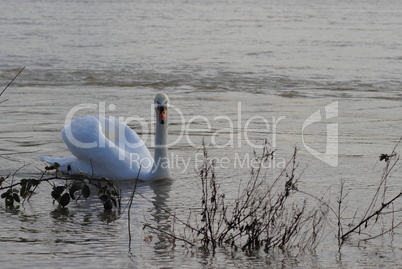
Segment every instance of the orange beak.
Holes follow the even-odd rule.
[[[158,120],[161,124],[165,124],[167,121],[167,107],[165,106],[158,106],[157,109],[158,116]]]

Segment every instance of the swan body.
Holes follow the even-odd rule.
[[[123,122],[117,120],[113,117],[106,118],[101,116],[86,116],[74,119],[71,123],[63,128],[62,133],[62,137],[67,147],[74,156],[63,158],[41,157],[41,160],[51,164],[58,163],[60,172],[72,175],[85,174],[94,178],[107,178],[111,180],[128,180],[137,178],[144,181],[159,180],[159,179],[170,178],[170,169],[167,148],[167,108],[170,100],[166,94],[157,94],[155,98],[156,119],[155,148],[154,159],[151,155],[150,152],[145,144],[136,133]]]

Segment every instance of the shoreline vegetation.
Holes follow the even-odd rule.
[[[266,140],[260,154],[253,152],[259,166],[251,169],[247,179],[241,178],[238,183],[238,191],[236,199],[230,199],[221,188],[219,180],[215,172],[215,159],[211,158],[205,145],[202,146],[204,161],[197,171],[200,193],[198,211],[188,213],[188,218],[182,220],[173,212],[154,203],[136,190],[138,180],[134,180],[130,197],[126,205],[122,205],[122,191],[114,181],[93,179],[90,175],[84,174],[75,177],[62,175],[58,170],[58,164],[47,166],[38,178],[34,177],[17,179],[19,171],[29,165],[24,165],[12,174],[0,177],[0,193],[6,207],[18,210],[21,204],[28,203],[40,184],[50,184],[52,188],[51,196],[60,209],[67,207],[71,202],[87,199],[92,195],[97,195],[106,213],[113,215],[109,220],[113,221],[118,219],[127,212],[128,219],[129,245],[131,249],[131,235],[130,210],[134,199],[145,199],[167,214],[170,225],[160,227],[144,219],[142,228],[150,233],[143,240],[148,242],[152,241],[153,235],[168,242],[174,247],[179,242],[190,247],[196,247],[213,254],[219,247],[250,252],[261,250],[268,252],[275,250],[304,252],[315,251],[324,238],[328,235],[328,227],[340,251],[345,242],[352,241],[360,242],[372,240],[387,234],[393,235],[395,231],[402,223],[397,217],[401,212],[394,204],[402,197],[402,190],[396,195],[387,181],[398,168],[400,157],[396,150],[402,140],[402,136],[390,154],[380,154],[379,161],[384,162],[383,171],[374,193],[367,207],[363,209],[356,208],[353,219],[344,216],[348,204],[347,197],[350,193],[345,190],[346,181],[340,180],[338,194],[335,202],[304,191],[297,188],[304,171],[300,168],[297,159],[298,148],[294,148],[292,156],[276,177],[268,176],[268,169],[263,165],[274,157],[275,151]]]
[[[328,233],[327,227],[331,231],[340,251],[346,241],[365,242],[388,234],[392,236],[396,230],[402,223],[397,216],[400,211],[395,204],[402,195],[402,190],[395,194],[389,183],[390,176],[399,168],[400,155],[395,151],[402,140],[402,136],[390,154],[381,154],[378,159],[385,162],[382,174],[367,208],[356,208],[352,209],[355,213],[353,219],[345,217],[345,211],[350,209],[346,198],[350,193],[345,190],[345,180],[340,180],[338,193],[335,202],[328,200],[326,196],[319,197],[298,189],[298,184],[304,171],[300,169],[297,160],[297,148],[295,148],[292,156],[286,166],[275,179],[268,179],[263,164],[273,157],[275,152],[267,142],[260,155],[253,153],[260,164],[258,168],[252,168],[249,179],[244,182],[240,179],[237,198],[229,202],[225,193],[221,190],[218,178],[215,173],[213,159],[209,156],[205,145],[203,145],[204,163],[198,170],[201,190],[200,211],[198,215],[190,214],[187,221],[180,220],[169,211],[173,222],[171,231],[165,231],[145,221],[144,228],[150,229],[160,236],[169,237],[173,242],[180,241],[192,246],[200,246],[204,251],[214,252],[219,247],[229,247],[233,249],[250,252],[262,249],[266,252],[277,249],[284,251],[296,250],[297,252],[314,251]]]
[[[352,241],[362,242],[374,239],[388,234],[392,235],[402,224],[398,217],[402,212],[395,204],[402,197],[402,190],[396,193],[392,189],[388,180],[399,167],[400,154],[396,150],[402,140],[402,136],[391,152],[379,155],[379,161],[384,163],[383,172],[367,207],[363,209],[355,208],[353,218],[345,217],[345,211],[350,209],[346,199],[351,191],[347,192],[345,180],[340,180],[336,201],[329,200],[325,195],[320,197],[302,190],[298,186],[304,171],[300,168],[297,158],[298,149],[295,147],[289,160],[275,177],[269,176],[267,164],[275,157],[275,151],[266,140],[260,154],[253,152],[256,164],[247,175],[239,175],[238,192],[234,199],[229,197],[222,188],[215,170],[216,158],[211,157],[204,142],[201,149],[203,160],[197,171],[200,193],[198,210],[194,212],[190,210],[186,219],[181,219],[173,212],[154,203],[136,190],[138,180],[133,180],[133,188],[127,205],[122,205],[122,191],[113,181],[92,179],[91,175],[85,174],[73,177],[60,174],[57,163],[51,166],[46,166],[39,177],[19,178],[18,173],[28,165],[23,165],[12,174],[0,176],[0,194],[7,208],[17,209],[25,203],[29,203],[31,198],[41,184],[50,184],[53,190],[49,194],[60,209],[69,206],[71,201],[87,199],[92,195],[97,195],[106,212],[113,212],[115,220],[128,213],[129,249],[131,245],[131,235],[130,210],[134,199],[145,199],[167,214],[170,225],[161,227],[144,219],[143,227],[149,234],[143,241],[152,241],[153,235],[170,242],[173,248],[179,242],[187,246],[196,247],[213,254],[219,247],[250,252],[261,250],[268,252],[275,250],[289,251],[296,250],[300,253],[306,251],[315,251],[329,230],[340,251],[345,242]],[[24,66],[2,92],[0,97],[24,69]]]

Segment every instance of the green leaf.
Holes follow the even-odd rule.
[[[5,202],[6,206],[12,206],[14,202],[14,201],[13,197],[9,195],[9,196],[6,197]]]
[[[103,203],[110,199],[111,198],[107,195],[101,195],[100,198]]]
[[[21,179],[21,183],[20,196],[24,197],[23,196],[25,195],[26,191],[27,184],[25,181],[23,184]]]
[[[108,195],[104,195],[106,194],[102,195],[101,194],[100,198],[104,206],[104,209],[107,210],[111,210],[113,207],[113,203],[112,198]]]
[[[3,199],[8,197],[11,196],[12,196],[13,191],[10,187],[6,192],[1,195],[1,199],[2,197]]]
[[[29,192],[31,190],[32,186],[31,181],[29,181],[26,186],[26,192]]]
[[[20,203],[20,198],[18,194],[16,193],[14,193],[13,196],[14,201],[18,203]]]
[[[84,185],[83,189],[82,190],[82,194],[85,199],[87,199],[90,195],[90,189],[88,185]]]
[[[115,207],[117,207],[117,202],[115,198],[111,197],[110,198],[110,199]]]
[[[113,201],[112,203],[111,199],[109,199],[105,201],[104,204],[104,209],[107,210],[111,210],[113,207]]]
[[[70,188],[69,193],[72,199],[75,200],[74,192],[75,193],[77,191],[82,191],[82,190],[85,185],[82,181],[77,181],[75,182],[74,182]]]
[[[59,199],[59,198],[63,192],[64,192],[65,188],[64,186],[58,186],[54,187],[54,188],[51,194],[52,196],[55,200]]]
[[[61,197],[59,201],[59,204],[63,207],[67,206],[69,204],[70,200],[70,194],[68,193],[64,193]]]

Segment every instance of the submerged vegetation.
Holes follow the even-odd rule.
[[[344,209],[345,200],[347,193],[345,195],[344,188],[345,182],[341,181],[339,194],[337,198],[337,208],[332,208],[332,210],[336,215],[338,226],[337,236],[339,249],[348,239],[354,236],[358,236],[360,241],[367,241],[376,238],[385,234],[392,234],[397,227],[401,226],[402,222],[397,217],[400,210],[396,209],[395,202],[402,197],[402,188],[399,188],[399,191],[393,192],[390,187],[388,182],[393,172],[398,169],[397,164],[399,163],[400,155],[395,151],[402,140],[402,136],[390,154],[381,154],[379,157],[379,161],[384,161],[385,165],[379,183],[367,208],[362,211],[361,209],[357,209],[355,214],[356,218],[351,221],[346,223],[342,217],[342,213]],[[388,217],[391,221],[386,221]]]
[[[106,179],[100,180],[96,180],[84,174],[83,175],[71,177],[67,176],[62,176],[58,171],[58,164],[56,163],[52,166],[46,166],[44,171],[39,178],[23,178],[19,180],[15,180],[18,171],[27,166],[25,165],[14,173],[0,178],[0,191],[6,191],[1,194],[1,198],[5,199],[5,206],[19,206],[16,204],[21,204],[28,202],[40,184],[47,183],[52,186],[52,190],[50,194],[56,204],[56,202],[61,207],[67,207],[70,203],[71,199],[77,201],[81,198],[88,199],[93,192],[91,189],[96,189],[100,200],[102,203],[105,210],[109,210],[121,207],[121,192],[115,185],[113,182]],[[51,174],[52,170],[56,171],[55,174]]]
[[[267,252],[276,248],[284,250],[293,248],[306,249],[314,249],[319,242],[320,233],[324,223],[326,213],[319,204],[309,209],[306,201],[298,197],[298,184],[302,172],[297,174],[298,164],[296,160],[297,148],[295,148],[292,156],[286,166],[272,182],[267,181],[267,175],[263,168],[263,164],[273,157],[275,152],[266,142],[261,154],[255,157],[258,163],[258,167],[251,170],[250,178],[243,185],[239,182],[238,194],[234,201],[228,201],[226,194],[221,190],[215,172],[214,163],[210,158],[204,145],[204,162],[199,169],[200,187],[201,185],[200,217],[193,215],[185,225],[185,229],[189,230],[187,242],[191,237],[194,243],[200,241],[203,249],[215,251],[218,246],[227,246],[245,251],[250,251],[262,249]],[[144,226],[153,228],[148,223]]]
[[[221,188],[215,172],[213,158],[210,158],[204,145],[204,161],[198,171],[199,175],[201,193],[199,213],[192,213],[186,221],[178,219],[175,215],[171,214],[174,229],[170,231],[163,230],[147,222],[143,226],[174,241],[179,240],[191,245],[198,245],[205,250],[214,252],[217,247],[229,247],[246,251],[253,251],[262,249],[266,252],[274,249],[303,251],[307,250],[314,251],[326,235],[327,226],[336,240],[339,248],[347,241],[357,237],[358,242],[374,239],[386,234],[393,234],[396,228],[402,225],[402,221],[398,220],[397,215],[401,213],[395,206],[396,201],[402,197],[402,190],[396,193],[391,190],[388,181],[394,171],[398,168],[399,156],[396,149],[402,139],[402,137],[390,154],[381,154],[379,160],[385,162],[382,176],[374,194],[367,208],[356,208],[353,220],[345,216],[347,204],[345,189],[345,181],[341,179],[339,190],[335,204],[299,189],[298,184],[304,170],[300,171],[297,160],[297,148],[295,148],[292,156],[284,169],[273,179],[269,178],[263,164],[274,156],[275,151],[266,143],[260,156],[255,156],[259,165],[256,169],[252,169],[248,181],[239,183],[237,198],[230,200]]]
[[[203,146],[204,160],[198,171],[200,193],[198,210],[190,212],[186,220],[181,219],[172,212],[155,204],[154,205],[168,214],[171,225],[161,227],[144,220],[143,228],[151,233],[143,239],[151,242],[153,233],[174,245],[179,241],[190,246],[197,246],[205,251],[214,253],[218,247],[227,247],[248,252],[259,250],[267,252],[277,249],[283,250],[314,251],[326,235],[326,228],[329,227],[337,241],[339,248],[347,241],[353,238],[365,241],[387,234],[392,234],[402,223],[396,216],[401,211],[395,208],[395,203],[402,195],[402,190],[396,193],[391,191],[388,181],[397,166],[400,157],[396,150],[401,139],[390,154],[382,154],[379,159],[385,163],[382,176],[370,203],[366,209],[357,208],[352,220],[343,215],[347,207],[345,181],[341,181],[336,203],[332,203],[321,197],[299,190],[298,186],[304,170],[299,168],[296,147],[285,167],[273,178],[264,164],[274,157],[275,151],[266,142],[260,154],[254,153],[258,166],[252,169],[247,180],[240,179],[236,198],[231,197],[224,191],[217,177],[214,159],[209,156],[206,146]],[[69,206],[71,202],[97,195],[105,211],[116,210],[118,219],[122,214],[122,192],[112,181],[105,179],[101,180],[93,179],[88,175],[84,174],[75,177],[60,175],[57,163],[52,166],[47,166],[39,177],[17,179],[18,170],[11,174],[0,178],[0,186],[1,196],[6,206],[14,208],[29,201],[40,184],[50,184],[52,188],[50,195],[55,203],[61,208]],[[137,182],[136,180],[128,202],[128,220],[133,199],[148,199],[136,191]],[[129,244],[131,244],[131,223],[129,222]]]

